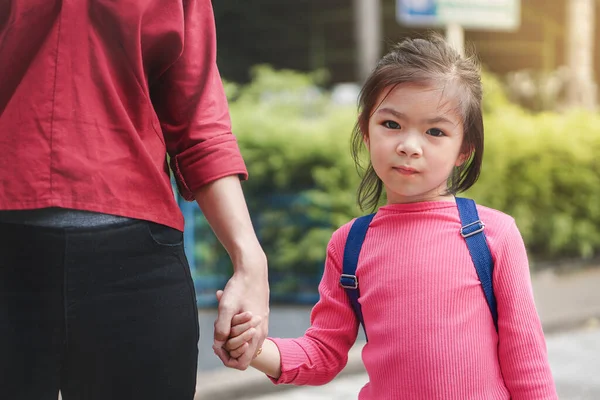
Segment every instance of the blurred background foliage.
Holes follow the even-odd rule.
[[[252,80],[244,85],[225,82],[234,130],[249,170],[250,179],[243,185],[256,229],[269,259],[274,294],[309,291],[314,292],[321,273],[328,239],[335,229],[362,213],[355,204],[359,176],[350,155],[350,135],[357,116],[356,102],[338,101],[331,91],[321,88],[327,76],[320,72],[309,74],[288,70],[276,71],[262,64],[252,70]],[[600,163],[600,117],[593,112],[573,110],[565,113],[528,110],[509,100],[507,85],[491,74],[484,73],[484,115],[486,140],[484,162],[479,182],[465,195],[475,199],[478,203],[504,211],[515,218],[529,250],[533,269],[543,266],[545,261],[569,258],[588,259],[598,255],[600,247]],[[216,240],[203,240],[212,233],[199,220],[195,262],[200,265],[203,274],[227,274],[229,261]]]

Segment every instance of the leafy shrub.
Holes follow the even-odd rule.
[[[330,101],[329,93],[319,88],[320,74],[308,75],[290,71],[274,71],[264,65],[253,71],[253,81],[247,86],[226,85],[230,101],[233,126],[249,170],[250,178],[243,186],[259,236],[268,256],[272,275],[283,277],[272,290],[301,290],[300,276],[319,278],[327,243],[333,230],[361,213],[356,205],[356,190],[359,178],[349,153],[350,137],[357,111],[355,106],[339,106]],[[544,260],[568,257],[592,257],[599,254],[600,245],[600,117],[589,112],[573,111],[566,114],[546,113],[534,114],[525,111],[508,100],[499,81],[489,74],[484,74],[484,116],[486,135],[485,157],[480,180],[466,195],[474,198],[478,203],[498,209],[512,215],[520,228],[533,260]]]

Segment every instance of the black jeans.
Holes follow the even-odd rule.
[[[198,318],[195,293],[182,243],[182,232],[145,221],[132,221],[107,227],[64,229],[0,223],[0,398],[14,400],[56,400],[60,389],[63,400],[192,400],[195,392],[198,351]]]

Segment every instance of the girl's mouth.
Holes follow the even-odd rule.
[[[402,166],[398,167],[394,167],[394,171],[395,170],[401,174],[404,175],[408,176],[417,174],[418,172],[417,170],[411,167],[405,166]]]

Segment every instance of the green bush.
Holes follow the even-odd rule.
[[[253,71],[254,80],[246,86],[227,85],[234,130],[248,166],[250,177],[244,188],[260,239],[268,255],[272,273],[290,276],[289,271],[313,277],[320,273],[327,243],[333,230],[361,213],[356,205],[356,190],[359,178],[349,153],[350,135],[356,116],[356,106],[338,106],[332,103],[327,92],[317,88],[322,75],[306,75],[291,71],[275,71],[263,66]],[[549,113],[535,114],[528,113],[508,101],[499,82],[492,75],[484,74],[484,105],[486,140],[484,163],[480,180],[467,194],[480,203],[503,211],[515,217],[533,260],[544,260],[568,257],[593,257],[600,253],[600,160],[600,117],[592,113],[577,111],[562,115]],[[287,290],[299,288],[288,280],[280,283]]]
[[[305,276],[319,277],[322,267],[326,245],[334,229],[360,213],[355,203],[354,191],[359,181],[349,154],[349,135],[356,113],[354,107],[339,107],[332,104],[327,93],[316,88],[315,82],[318,78],[287,71],[276,73],[264,66],[254,70],[254,81],[249,85],[238,89],[230,103],[233,127],[249,170],[250,180],[244,183],[244,189],[259,236],[267,254],[272,275],[286,277],[275,281],[282,289],[299,284],[296,276],[288,275],[289,271],[301,272]],[[314,290],[314,281],[307,284]]]
[[[599,254],[600,246],[600,163],[598,157],[600,153],[600,117],[589,112],[575,111],[562,115],[548,113],[532,115],[514,108],[492,112],[486,115],[486,145],[481,180],[467,193],[481,203],[506,212],[515,218],[533,258],[543,260],[576,257],[589,258]]]

